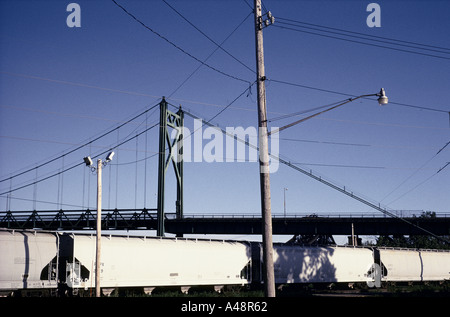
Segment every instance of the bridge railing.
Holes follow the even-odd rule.
[[[67,228],[86,229],[95,227],[96,223],[96,210],[91,210],[87,210],[19,211],[0,211],[0,227],[13,228]],[[102,210],[102,224],[108,228],[136,228],[153,227],[157,222],[157,209],[108,209]],[[376,213],[336,212],[327,214],[317,213],[276,213],[272,214],[274,219],[299,219],[312,218],[330,219],[349,218],[370,219],[391,218],[383,213]],[[246,219],[261,219],[261,215],[256,213],[241,213],[237,214],[229,213],[222,214],[216,213],[208,213],[196,214],[184,213],[184,219],[193,221],[203,219],[208,219],[225,220],[234,219],[242,221]],[[421,217],[424,212],[408,212],[402,211],[397,213],[398,217],[406,218]],[[443,219],[450,218],[450,213],[436,213],[432,215],[439,219]],[[176,220],[176,213],[169,212],[165,214],[165,220]]]
[[[309,217],[332,218],[390,218],[390,216],[380,213],[351,213],[347,212],[345,213],[342,212],[338,213],[329,213],[325,214],[321,213],[296,213],[282,214],[276,213],[272,214],[272,218],[304,218]],[[241,219],[250,218],[248,219],[257,218],[261,218],[261,214],[248,214],[250,213],[232,214],[206,213],[202,214],[186,214],[186,213],[182,216],[185,218],[212,218],[225,219],[232,218]],[[421,213],[412,212],[406,211],[395,213],[398,217],[403,217],[407,218],[414,217],[420,217]],[[435,213],[436,218],[450,218],[450,213]]]

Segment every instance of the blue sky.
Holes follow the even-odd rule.
[[[69,28],[66,23],[68,1],[2,1],[0,5],[0,171],[2,193],[33,182],[80,163],[85,155],[95,156],[159,121],[157,108],[105,137],[68,155],[64,154],[106,132],[156,104],[165,96],[172,105],[181,106],[208,120],[242,94],[246,93],[212,121],[222,127],[257,127],[256,86],[246,91],[255,80],[255,55],[253,18],[250,0],[216,1],[116,1],[140,21],[184,50],[184,53],[138,23],[110,0],[76,1],[81,7],[81,27]],[[368,1],[279,1],[267,0],[262,3],[276,18],[275,24],[264,29],[267,106],[269,119],[337,102],[352,96],[376,93],[383,86],[392,104],[380,108],[375,99],[362,99],[285,130],[280,133],[280,156],[393,210],[427,210],[449,213],[449,168],[436,172],[450,161],[450,145],[437,154],[450,140],[450,74],[449,1],[377,1],[381,8],[381,27],[370,28],[366,23]],[[260,213],[258,164],[250,162],[206,163],[185,163],[185,214]],[[151,130],[116,149],[114,160],[103,171],[104,208],[156,208],[158,129]],[[283,214],[283,188],[287,188],[287,214],[316,213],[320,214],[378,212],[281,164],[276,173],[271,174],[272,213]],[[13,198],[0,197],[0,209],[27,210],[95,208],[96,177],[83,165],[72,170],[12,193]],[[328,37],[285,29],[287,19],[322,26],[374,36],[435,46],[428,51],[373,42],[369,45],[335,39],[335,33],[320,33]],[[172,170],[168,170],[166,189],[166,211],[174,210],[175,185]],[[223,47],[230,55],[218,50],[205,62],[222,73],[203,66],[181,85],[201,65],[196,59],[205,60],[217,47],[204,34],[218,43],[226,40]],[[287,119],[269,122],[269,126],[278,127],[302,118],[292,116]],[[204,33],[203,35],[166,4],[168,3]],[[45,166],[16,177],[10,177],[46,162]],[[418,54],[379,47],[386,46],[422,53]],[[187,116],[185,125],[192,130],[194,121]]]

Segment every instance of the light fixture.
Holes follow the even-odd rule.
[[[88,156],[86,157],[84,157],[84,161],[87,167],[88,166],[92,166],[93,163],[91,158]]]
[[[380,97],[377,99],[380,106],[388,104],[388,98],[385,94],[385,92],[384,88],[381,88],[380,93],[379,93],[376,95]]]
[[[112,159],[115,153],[114,152],[110,152],[106,158],[106,162],[110,162]]]

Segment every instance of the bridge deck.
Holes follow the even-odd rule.
[[[273,234],[309,234],[332,235],[350,235],[353,225],[355,234],[362,235],[389,235],[393,234],[410,235],[426,234],[416,226],[426,229],[437,235],[450,235],[450,214],[439,214],[434,218],[412,217],[395,218],[374,214],[336,214],[334,215],[290,215],[286,218],[279,215],[273,216]],[[262,225],[260,215],[187,215],[182,219],[176,219],[175,213],[165,213],[165,229],[167,233],[182,234],[261,234]],[[96,210],[79,210],[61,211],[22,211],[0,212],[0,227],[11,228],[40,228],[50,230],[70,230],[95,229],[96,221]],[[137,229],[156,230],[157,224],[156,209],[147,209],[119,210],[102,210],[102,228],[106,230]],[[408,224],[405,220],[415,225]]]

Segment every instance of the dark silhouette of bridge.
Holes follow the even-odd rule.
[[[423,229],[430,231],[437,235],[450,235],[450,214],[439,214],[434,217],[428,217],[412,216],[400,218],[394,218],[383,215],[367,214],[332,214],[326,215],[308,214],[285,217],[281,215],[273,217],[273,234],[288,235],[351,235],[353,230],[355,235],[424,235]],[[183,218],[178,218],[175,213],[165,213],[164,218],[165,232],[179,235],[188,234],[261,234],[262,226],[261,216],[248,214],[208,215],[184,215]],[[96,210],[60,210],[58,211],[17,211],[0,212],[0,227],[23,229],[66,230],[94,230],[96,223]],[[102,212],[102,230],[157,230],[158,224],[158,215],[156,209],[109,209]]]

